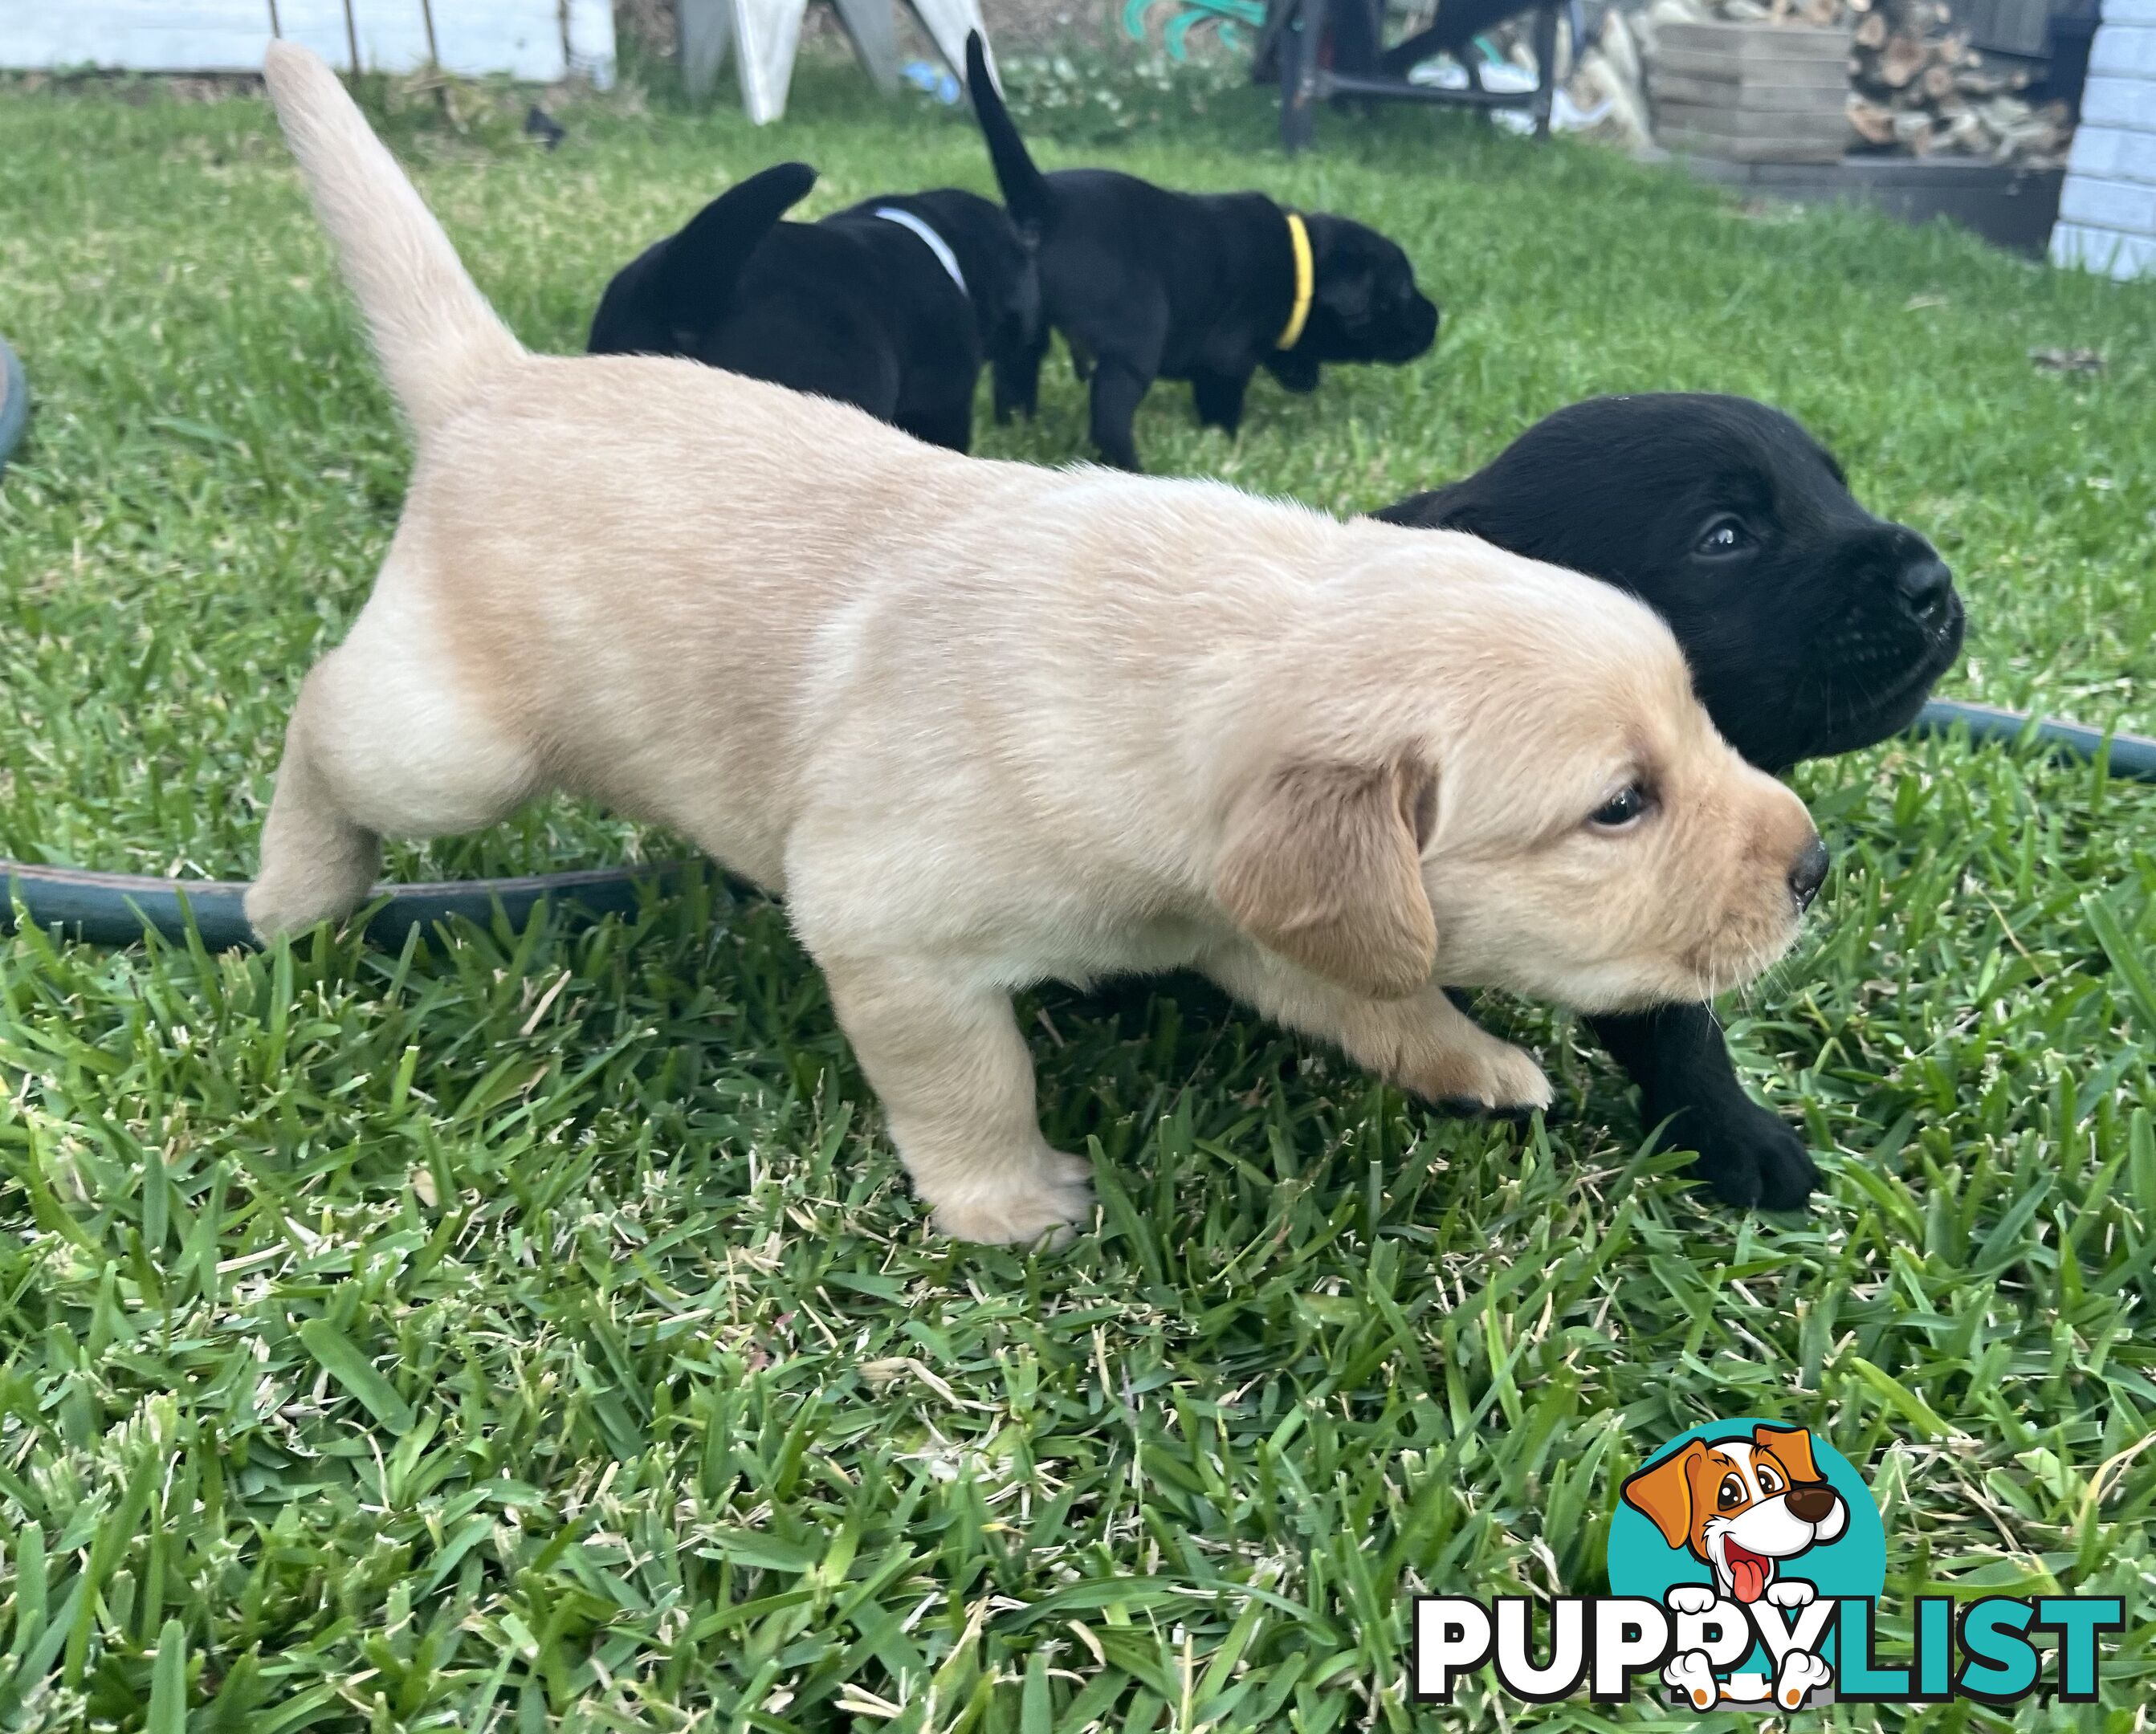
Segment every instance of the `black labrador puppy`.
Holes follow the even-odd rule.
[[[811,225],[778,220],[814,186],[816,172],[803,163],[783,163],[747,179],[712,201],[680,232],[654,244],[613,278],[597,310],[588,345],[590,352],[675,355],[853,404],[927,442],[963,452],[969,449],[975,387],[984,361],[1007,365],[1041,341],[1040,288],[1032,252],[995,203],[955,188],[871,199]]]
[[[1091,370],[1091,436],[1104,459],[1130,471],[1140,468],[1132,430],[1136,408],[1158,377],[1189,381],[1200,423],[1233,434],[1240,424],[1246,386],[1261,366],[1292,392],[1312,392],[1327,362],[1408,362],[1430,349],[1439,325],[1438,308],[1419,291],[1404,252],[1377,231],[1337,215],[1290,213],[1260,192],[1207,196],[1173,192],[1122,172],[1086,169],[1043,174],[1034,163],[989,75],[978,34],[968,43],[968,86],[1006,204],[1021,233],[1037,243],[1047,323],[1063,331],[1083,375]],[[997,418],[1034,408],[1045,330],[1031,351],[995,371]]]
[[[1905,728],[1960,650],[1965,618],[1948,567],[1917,531],[1873,516],[1855,501],[1838,462],[1791,417],[1748,399],[1716,394],[1654,394],[1591,399],[1552,413],[1467,480],[1401,500],[1374,515],[1397,524],[1464,531],[1504,548],[1619,584],[1664,615],[1687,656],[1699,695],[1722,735],[1753,764],[1779,774],[1801,761],[1868,746]],[[1671,1137],[1698,1152],[1698,1176],[1728,1203],[1799,1208],[1820,1177],[1801,1139],[1742,1090],[1710,1008],[1690,1005],[1591,1020],[1595,1032],[1640,1088],[1648,1124],[1675,1116]]]

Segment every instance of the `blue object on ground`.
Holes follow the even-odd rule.
[[[955,105],[960,100],[962,88],[957,78],[947,69],[924,60],[917,59],[906,64],[902,69],[902,74],[908,82],[944,105]]]
[[[29,401],[27,381],[19,361],[4,341],[0,339],[0,471],[4,471],[7,458],[20,439],[27,423]]]

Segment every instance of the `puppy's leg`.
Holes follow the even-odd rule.
[[[1722,1199],[1734,1205],[1799,1209],[1821,1179],[1802,1139],[1777,1116],[1758,1105],[1744,1093],[1711,1009],[1701,1004],[1591,1019],[1594,1033],[1642,1090],[1642,1118],[1650,1128],[1670,1118],[1669,1142],[1699,1152],[1695,1172]]]
[[[1033,1065],[1005,993],[968,981],[935,959],[859,962],[821,959],[839,1019],[882,1104],[898,1153],[942,1233],[982,1244],[1029,1243],[1052,1231],[1062,1238],[1091,1213],[1089,1165],[1050,1148],[1038,1130]]]
[[[1049,343],[1045,331],[1037,345],[1015,355],[998,355],[992,364],[994,421],[999,425],[1007,423],[1014,412],[1031,421],[1036,414],[1040,372]]]
[[[533,756],[485,716],[459,687],[460,675],[429,632],[421,612],[395,601],[398,587],[387,570],[381,585],[346,641],[308,673],[295,705],[263,837],[260,872],[244,899],[249,921],[264,940],[348,914],[366,899],[379,863],[379,839],[386,834],[424,839],[474,829],[501,818],[537,791]]]
[[[311,674],[290,720],[262,838],[260,873],[244,896],[244,910],[257,934],[265,940],[344,916],[363,902],[380,867],[380,835],[355,822],[337,800],[323,764],[309,695],[320,689]]]
[[[1133,424],[1135,412],[1152,384],[1152,375],[1124,359],[1101,357],[1097,364],[1091,385],[1091,434],[1096,447],[1107,463],[1134,474],[1141,469],[1134,443]]]
[[[1517,1112],[1548,1106],[1553,1096],[1548,1080],[1531,1055],[1480,1029],[1435,984],[1396,1002],[1367,999],[1253,947],[1232,947],[1199,961],[1199,967],[1224,989],[1290,1029],[1333,1043],[1358,1063],[1430,1101],[1486,1112]]]
[[[1193,387],[1196,412],[1201,426],[1216,427],[1233,436],[1238,430],[1243,411],[1245,397],[1250,377],[1248,372],[1235,375],[1203,371],[1194,377]]]

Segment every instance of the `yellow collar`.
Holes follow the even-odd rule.
[[[1291,312],[1276,346],[1281,351],[1292,349],[1301,336],[1310,312],[1314,290],[1314,264],[1310,240],[1303,218],[1295,212],[1286,213],[1294,262],[1295,277],[1294,298]]]

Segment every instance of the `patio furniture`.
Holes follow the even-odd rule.
[[[1388,50],[1381,44],[1382,0],[1268,0],[1265,24],[1255,54],[1259,77],[1271,69],[1281,87],[1281,139],[1291,153],[1311,143],[1318,103],[1336,97],[1406,100],[1490,110],[1524,110],[1532,114],[1536,136],[1548,136],[1556,87],[1556,39],[1559,0],[1441,0],[1436,22]],[[1491,26],[1531,10],[1537,81],[1533,89],[1517,92],[1485,89],[1471,44]],[[1453,54],[1467,73],[1466,87],[1455,89],[1413,81],[1408,74],[1416,64],[1440,53]]]
[[[679,0],[676,14],[685,89],[695,98],[709,95],[730,52],[736,60],[743,106],[755,125],[766,125],[783,115],[808,0]],[[888,94],[897,90],[901,73],[894,0],[831,0],[855,54],[879,89]],[[968,33],[978,31],[988,40],[978,0],[906,0],[910,9],[951,69],[963,80]],[[996,73],[992,50],[988,60],[992,77]]]

